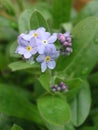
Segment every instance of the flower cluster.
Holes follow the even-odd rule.
[[[61,83],[57,84],[51,86],[51,90],[52,92],[63,91],[67,92],[68,91],[67,87],[64,82],[59,82]]]
[[[48,33],[44,27],[42,27],[38,28],[39,29],[29,31],[29,33],[27,34],[23,33],[18,36],[18,46],[16,50],[16,54],[17,53],[23,56],[23,58],[28,60],[32,62],[31,59],[35,59],[36,57],[36,61],[40,63],[41,65],[41,71],[44,72],[47,68],[52,69],[54,69],[56,65],[56,64],[55,60],[59,57],[60,51],[56,49],[56,47],[54,43],[55,43],[58,38],[60,42],[61,42],[64,47],[65,51],[65,53],[69,54],[72,51],[71,46],[71,38],[69,33],[61,34],[53,33],[52,36],[49,32]],[[66,50],[65,48],[66,46]]]
[[[69,32],[67,32],[63,34],[62,33],[58,34],[58,40],[60,41],[61,45],[61,54],[68,55],[70,55],[72,51],[72,38]]]
[[[43,73],[47,68],[48,67],[50,69],[54,69],[56,65],[55,59],[59,56],[59,51],[56,50],[56,45],[55,47],[54,43],[57,39],[57,35],[58,34],[54,33],[52,35],[48,32],[46,32],[45,28],[41,27],[36,30],[33,30],[31,31],[27,34],[25,34],[23,33],[18,36],[18,46],[16,50],[16,54],[17,53],[21,55],[26,59],[30,59],[32,56],[33,58],[36,53],[38,56],[36,59],[36,61],[41,63],[41,69]]]

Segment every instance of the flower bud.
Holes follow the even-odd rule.
[[[62,44],[65,40],[65,36],[62,34],[58,34],[58,39]]]

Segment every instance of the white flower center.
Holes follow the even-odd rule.
[[[47,40],[42,40],[43,45],[44,44],[47,44],[48,43]]]

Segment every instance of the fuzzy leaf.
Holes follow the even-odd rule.
[[[88,82],[86,81],[84,81],[81,87],[80,91],[76,96],[74,99],[73,103],[72,101],[72,107],[71,105],[72,111],[72,121],[75,126],[79,126],[84,122],[88,115],[90,111],[91,103],[91,96]]]
[[[44,18],[39,11],[35,10],[32,14],[30,21],[30,28],[32,29],[36,29],[40,27],[44,27],[48,30],[46,31],[49,31],[49,28],[47,23]]]
[[[69,56],[65,57],[67,56],[60,57],[57,63],[56,71],[61,71],[62,69],[62,75],[66,77],[66,78],[68,77],[72,78],[73,77],[78,77],[85,78],[91,71],[94,67],[98,60],[98,19],[94,17],[90,17],[82,21],[78,24],[76,26],[73,30],[72,33],[73,38],[72,45],[73,43],[72,49],[73,47],[73,53]],[[60,64],[63,63],[62,65]]]
[[[36,69],[37,68],[38,70],[38,65],[36,63],[32,64],[29,63],[24,61],[16,61],[18,62],[14,62],[10,64],[9,63],[9,68],[13,70],[12,71],[20,70],[32,68]]]
[[[38,108],[41,116],[45,121],[50,123],[51,124],[57,125],[60,126],[64,126],[64,124],[70,120],[71,116],[70,109],[66,101],[61,98],[62,97],[50,95],[46,95],[42,97],[40,99],[39,97],[38,104]]]
[[[10,116],[14,116],[16,117],[25,119],[30,121],[34,121],[38,123],[40,123],[41,122],[40,117],[37,110],[36,106],[31,103],[18,91],[16,91],[18,90],[14,88],[16,87],[9,86],[4,84],[0,84],[0,112],[6,114]]]

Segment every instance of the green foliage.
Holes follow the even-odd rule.
[[[11,70],[13,71],[25,69],[32,68],[36,69],[37,67],[38,69],[38,65],[36,63],[32,64],[31,64],[27,62],[27,63],[24,61],[16,61],[18,62],[14,62],[10,64],[9,63],[9,68],[13,69]]]
[[[49,28],[46,22],[47,21],[51,19],[51,17],[49,12],[50,11],[46,10],[46,6],[47,8],[48,9],[47,5],[43,4],[41,4],[39,5],[41,6],[37,5],[30,9],[25,10],[21,15],[19,18],[19,23],[18,21],[19,25],[19,30],[21,33],[29,31],[31,29],[35,29],[39,27],[39,26],[43,26],[46,27],[47,31]]]
[[[89,113],[91,105],[91,96],[88,82],[86,81],[84,81],[79,92],[74,99],[71,106],[72,110],[72,121],[75,126],[80,126],[84,121],[87,117]]]
[[[0,130],[33,130],[74,130],[76,129],[81,130],[97,130],[98,128],[98,68],[97,61],[98,63],[98,1],[93,1],[88,3],[81,11],[74,14],[74,10],[72,6],[72,0],[62,0],[60,1],[56,0],[50,1],[40,0],[40,2],[33,3],[25,0],[17,0],[13,1],[9,0],[1,0],[0,17]],[[35,56],[33,61],[33,58],[26,60],[22,58],[22,57],[15,52],[18,45],[17,36],[21,33],[27,33],[31,30],[39,28],[40,27],[45,27],[47,32],[55,32],[61,33],[64,31],[71,31],[72,39],[72,47],[73,51],[70,56],[61,55],[56,61],[56,68],[50,71],[48,68],[46,72],[41,73],[40,64],[36,63],[36,57],[38,56],[38,52]],[[51,87],[56,84],[59,86],[60,82],[64,82],[67,87],[67,91],[60,90],[60,91],[53,92]],[[60,45],[58,41],[54,43],[58,48]],[[16,84],[19,84],[18,89]],[[91,100],[92,102],[92,108],[91,105]]]
[[[98,1],[92,1],[88,3],[80,12],[73,20],[73,23],[76,24],[82,20],[86,18],[91,16],[95,16],[98,17]]]
[[[4,8],[7,12],[8,14],[14,16],[15,15],[15,11],[13,5],[10,0],[2,0],[0,1]]]
[[[70,18],[71,8],[72,4],[72,0],[61,0],[59,3],[58,0],[53,0],[53,8],[52,6],[53,10],[54,23],[54,27],[57,28],[59,27],[61,23],[69,22]]]
[[[63,71],[62,73],[64,74],[61,74],[66,76],[64,77],[78,77],[85,78],[91,71],[95,65],[97,61],[98,54],[97,49],[98,51],[98,45],[96,40],[98,31],[98,23],[96,18],[92,17],[91,17],[82,21],[74,27],[72,32],[73,36],[73,50],[74,50],[72,54],[68,57],[60,57],[60,59],[58,61],[56,70],[59,71]],[[62,65],[61,67],[61,63],[63,63]]]
[[[44,96],[39,99],[38,100],[38,107],[41,117],[46,121],[51,124],[62,126],[67,122],[70,121],[71,116],[70,109],[66,101],[61,98],[58,96],[44,95],[46,96]]]
[[[12,130],[23,130],[21,127],[15,124],[14,124],[11,129]]]
[[[15,52],[18,44],[16,40],[15,42],[11,43],[10,47],[10,51],[9,52],[11,57],[21,58],[19,57],[21,56],[15,53],[17,52]]]
[[[51,75],[49,73],[45,73],[47,74],[44,74],[39,77],[39,81],[43,88],[45,88],[49,93],[51,84],[50,82],[51,80]]]
[[[37,29],[39,27],[44,27],[48,30],[46,31],[49,31],[49,29],[48,25],[45,20],[43,16],[41,15],[39,11],[35,10],[32,14],[30,21],[30,29]]]
[[[17,92],[17,89],[11,86],[5,85],[7,84],[3,85],[5,84],[0,84],[0,112],[1,112],[8,115],[22,118],[33,121],[35,120],[36,122],[40,123],[41,121],[39,117],[40,117],[37,110],[35,105],[31,104],[20,92],[19,94],[19,89]]]

